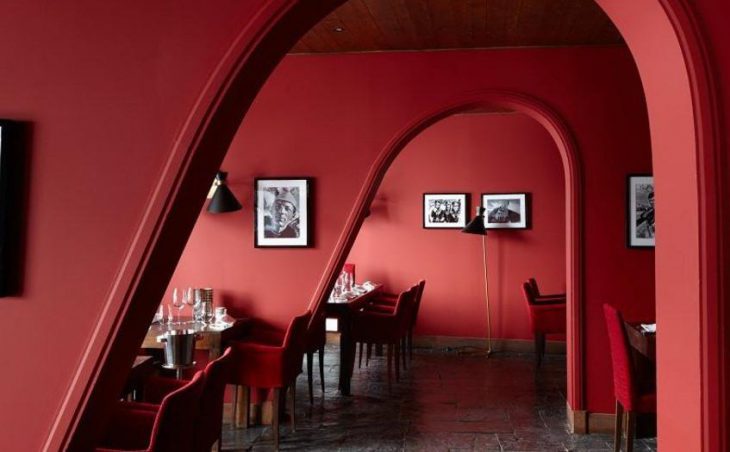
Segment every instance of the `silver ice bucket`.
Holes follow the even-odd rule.
[[[164,343],[165,364],[162,366],[169,369],[177,369],[190,367],[194,365],[193,356],[194,356],[195,342],[200,336],[193,330],[171,330],[162,335],[157,337],[157,341]]]

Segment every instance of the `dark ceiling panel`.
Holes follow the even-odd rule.
[[[309,31],[292,50],[292,53],[326,53],[401,50],[426,50],[470,48],[599,45],[623,44],[622,38],[609,19],[593,0],[349,0]]]

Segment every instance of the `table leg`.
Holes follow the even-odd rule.
[[[221,338],[219,334],[215,334],[210,339],[209,358],[208,356],[209,362],[214,360],[218,358],[221,354]]]
[[[340,370],[339,389],[343,395],[350,395],[350,391],[351,379],[353,371],[355,358],[355,345],[352,339],[351,322],[351,317],[347,314],[343,314],[340,318]]]

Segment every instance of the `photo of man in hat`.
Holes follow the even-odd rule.
[[[655,238],[655,218],[654,195],[654,189],[653,185],[647,184],[640,184],[637,196],[636,236],[639,238]]]
[[[269,216],[271,220],[264,233],[265,238],[297,238],[300,236],[299,211],[299,203],[297,190],[293,187],[283,187],[275,189],[275,197],[273,202],[270,206]]]
[[[255,247],[311,247],[311,238],[309,233],[310,223],[310,216],[311,178],[276,178],[270,179],[256,178],[255,183]]]

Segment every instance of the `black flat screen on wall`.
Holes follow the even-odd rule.
[[[0,296],[12,295],[17,289],[20,263],[17,258],[20,245],[20,237],[18,227],[22,213],[19,211],[22,195],[22,188],[20,184],[23,174],[21,141],[21,123],[0,119]]]

